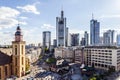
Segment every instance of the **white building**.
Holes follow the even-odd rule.
[[[26,49],[26,55],[29,56],[30,60],[31,64],[32,63],[38,60],[39,58],[40,53],[41,55],[41,48],[30,48]]]
[[[84,51],[85,53],[84,52],[85,56],[84,55],[85,59],[85,64],[90,66],[94,66],[96,68],[107,70],[112,67],[113,69],[114,67],[116,71],[119,71],[120,69],[120,48],[113,46],[105,47],[107,46],[88,46],[90,47],[85,47]]]
[[[60,48],[55,48],[55,53],[54,51],[55,58],[61,57],[62,58],[67,60],[68,61],[72,62],[74,58],[74,50],[72,48],[68,48],[58,47]]]

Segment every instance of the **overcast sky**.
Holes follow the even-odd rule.
[[[14,39],[14,33],[15,33],[18,22],[19,20],[20,25],[24,35],[24,40],[28,43],[26,44],[33,43],[42,43],[42,32],[45,31],[51,31],[52,35],[52,39],[56,38],[55,37],[56,25],[56,17],[59,16],[60,16],[60,12],[63,6],[63,8],[65,17],[67,18],[67,27],[69,27],[70,34],[71,33],[80,33],[80,39],[83,35],[84,31],[86,31],[90,32],[90,21],[92,17],[92,12],[94,15],[94,19],[97,19],[100,23],[100,29],[101,37],[103,32],[109,29],[115,30],[116,33],[120,33],[120,0],[0,0],[0,44],[11,44],[11,40],[12,42]]]

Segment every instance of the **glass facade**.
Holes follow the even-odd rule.
[[[96,21],[98,20],[96,20],[92,19],[90,22],[90,44],[93,45],[98,45],[99,43],[99,39],[100,27],[100,23]]]

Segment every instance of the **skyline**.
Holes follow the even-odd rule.
[[[100,34],[103,34],[106,30],[111,29],[117,31],[116,33],[120,32],[118,29],[120,28],[120,22],[119,24],[120,16],[120,12],[119,5],[120,1],[118,0],[108,0],[104,1],[104,0],[99,1],[91,0],[93,1],[85,0],[60,0],[62,1],[56,0],[50,0],[52,1],[46,0],[47,1],[41,0],[37,0],[21,1],[15,0],[9,1],[11,0],[6,0],[2,1],[2,0],[0,2],[0,38],[0,44],[11,44],[11,40],[12,42],[14,39],[14,33],[18,23],[19,22],[24,35],[24,40],[28,43],[26,44],[38,42],[36,43],[42,43],[42,32],[45,31],[51,31],[52,40],[51,41],[56,37],[56,17],[59,17],[60,15],[62,5],[63,7],[64,14],[67,19],[67,27],[69,28],[69,32],[72,33],[80,33],[80,41],[84,33],[84,31],[88,31],[89,34],[90,30],[90,21],[92,18],[92,12],[94,15],[94,19],[97,19],[100,24]],[[101,3],[101,4],[98,3],[102,2]]]

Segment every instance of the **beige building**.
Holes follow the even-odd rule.
[[[69,62],[73,62],[74,60],[74,52],[73,48],[68,48],[58,47],[60,48],[55,48],[55,53],[54,51],[55,58],[58,58],[59,57],[64,59],[68,61]]]
[[[84,63],[84,51],[82,47],[78,47],[80,48],[76,48],[74,51],[74,55],[75,57],[74,60],[75,58],[75,63],[80,63],[80,64]]]
[[[110,47],[104,46],[88,46],[90,47],[85,47],[84,51],[85,53],[84,52],[85,56],[84,55],[85,59],[85,64],[90,66],[94,66],[96,68],[101,69],[108,70],[112,67],[113,68],[117,71],[119,71],[120,69],[120,48],[113,46],[108,46]]]
[[[6,49],[6,51],[2,49],[0,52],[0,80],[5,80],[5,79],[10,77],[12,75],[19,77],[24,76],[25,74],[25,64],[26,66],[25,61],[26,61],[25,58],[25,41],[23,41],[23,36],[20,28],[18,24],[17,30],[15,34],[15,41],[12,41],[12,51],[10,50],[7,51]]]

